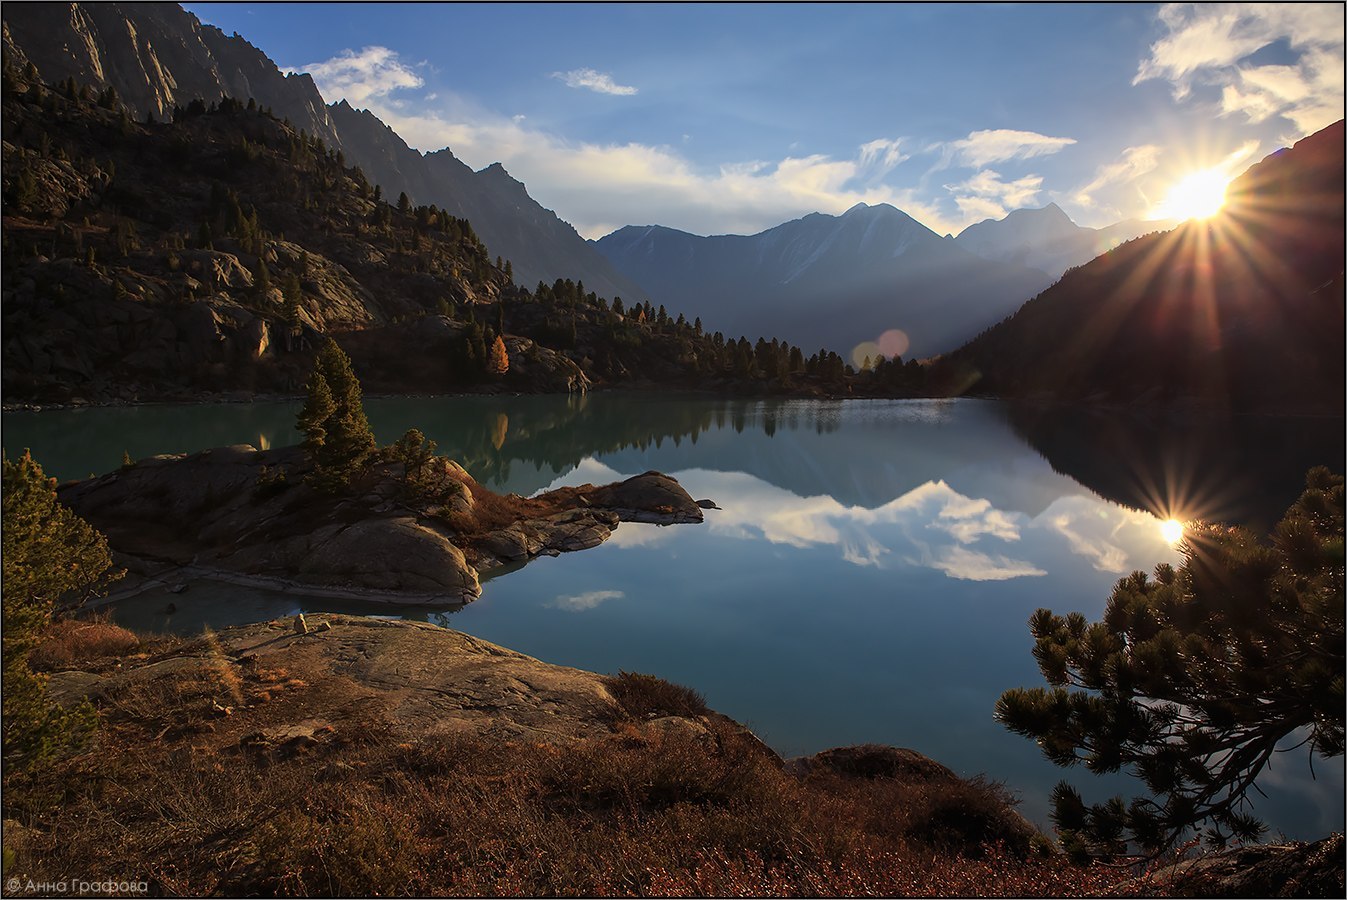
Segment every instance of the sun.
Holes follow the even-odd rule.
[[[1174,519],[1168,519],[1160,523],[1161,533],[1165,541],[1171,545],[1177,544],[1184,534],[1184,527],[1182,523]]]
[[[1189,174],[1173,185],[1159,209],[1163,217],[1183,220],[1207,218],[1217,213],[1224,205],[1226,188],[1230,178],[1219,169],[1204,169]]]

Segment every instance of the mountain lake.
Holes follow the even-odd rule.
[[[1133,571],[1180,561],[1163,521],[1218,516],[1266,531],[1299,494],[1307,467],[1320,463],[1341,471],[1344,455],[1343,419],[1154,420],[1113,413],[1015,408],[995,401],[749,400],[647,393],[599,393],[586,396],[367,398],[365,406],[379,442],[386,444],[416,426],[489,488],[526,495],[561,485],[610,482],[653,469],[676,477],[693,497],[717,501],[703,524],[663,527],[626,523],[599,548],[543,559],[487,579],[481,599],[460,609],[399,608],[197,581],[179,596],[151,590],[113,605],[113,620],[136,629],[183,633],[317,610],[417,618],[463,631],[549,662],[603,672],[648,672],[697,689],[712,707],[739,720],[785,757],[851,744],[880,743],[913,748],[968,776],[981,773],[1017,793],[1024,815],[1048,828],[1048,793],[1065,777],[1090,801],[1142,792],[1139,781],[1050,765],[1031,741],[1006,731],[991,715],[1004,689],[1040,685],[1027,619],[1038,606],[1099,619],[1114,582]],[[49,474],[65,480],[116,469],[125,451],[135,458],[245,442],[261,448],[297,443],[296,401],[89,408],[3,414],[3,443],[11,457],[28,447]],[[1344,828],[1344,759],[1309,761],[1304,747],[1281,754],[1261,777],[1255,812],[1270,825],[1269,835],[1311,840]]]

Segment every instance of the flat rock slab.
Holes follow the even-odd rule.
[[[621,713],[599,674],[547,663],[459,632],[424,623],[317,614],[304,616],[310,633],[296,634],[292,618],[224,629],[157,658],[126,661],[106,672],[55,672],[49,689],[57,700],[114,699],[162,678],[238,685],[228,714],[219,709],[210,731],[197,738],[218,749],[299,748],[374,728],[387,728],[412,741],[459,733],[509,740],[562,742],[609,732]]]

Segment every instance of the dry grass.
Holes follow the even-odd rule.
[[[193,650],[195,667],[131,685],[102,699],[100,746],[39,773],[9,775],[5,784],[3,816],[20,824],[5,835],[19,855],[9,874],[42,881],[92,874],[147,879],[154,893],[184,895],[791,895],[1079,895],[1111,891],[1128,873],[1112,869],[1075,867],[1061,857],[1026,856],[1002,824],[1009,799],[1002,788],[977,781],[945,784],[854,778],[830,771],[795,777],[748,734],[714,714],[671,729],[643,717],[706,709],[695,692],[626,672],[611,681],[629,714],[610,732],[570,745],[495,742],[474,736],[411,740],[364,709],[292,753],[255,752],[256,729],[302,717],[305,684],[285,669],[235,664],[232,678],[211,667],[207,642]],[[225,714],[220,707],[241,701],[244,706]]]
[[[137,650],[142,642],[137,635],[100,617],[86,620],[68,619],[56,620],[49,626],[41,644],[32,651],[29,657],[30,666],[36,671],[54,671],[81,667],[113,657],[123,657]]]

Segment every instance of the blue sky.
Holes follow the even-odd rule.
[[[755,232],[811,212],[840,213],[857,202],[891,202],[942,234],[1020,208],[1056,202],[1081,225],[1159,216],[1170,187],[1195,170],[1215,167],[1233,177],[1259,158],[1343,117],[1343,24],[1342,4],[997,4],[184,4],[205,22],[242,35],[284,68],[312,73],[326,100],[370,109],[420,151],[449,148],[475,169],[499,160],[543,204],[593,238],[627,224],[662,224],[701,234]]]

